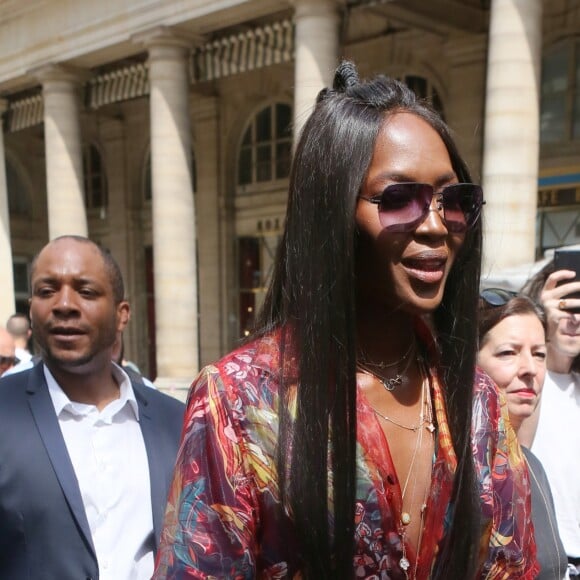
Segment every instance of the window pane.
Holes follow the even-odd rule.
[[[25,262],[13,262],[13,269],[14,289],[15,293],[22,293],[29,294],[29,286],[28,282],[29,278],[28,273],[28,264]]]
[[[260,142],[267,141],[271,140],[272,136],[271,119],[271,107],[267,107],[258,114],[256,118],[256,142]]]
[[[265,145],[261,145],[256,148],[257,157],[256,172],[257,181],[260,182],[272,180],[271,161],[272,163],[272,148],[270,144]]]
[[[260,249],[259,238],[255,237],[245,237],[239,239],[239,286],[241,290],[251,290],[259,286],[260,276]]]
[[[93,144],[90,148],[91,168],[92,172],[97,173],[101,172],[101,159],[100,154],[96,147]]]
[[[245,237],[239,239],[239,309],[240,332],[242,336],[247,336],[253,326],[255,311],[255,294],[254,289],[258,286],[260,278],[260,239],[256,237]]]
[[[291,148],[291,144],[289,140],[285,142],[277,143],[276,148],[276,179],[284,178],[289,176],[290,170]]]
[[[243,185],[248,184],[252,182],[252,152],[251,148],[247,148],[243,147],[240,152],[238,170],[238,184]]]
[[[250,145],[251,143],[251,125],[246,131],[243,138],[242,145]]]
[[[566,136],[566,121],[565,117],[566,103],[566,97],[565,94],[562,95],[542,99],[542,108],[540,118],[540,139],[542,143],[554,142],[564,140]]]
[[[291,109],[288,105],[280,104],[276,104],[276,138],[282,138],[287,137],[291,135],[290,127],[292,119],[291,118]]]
[[[547,96],[559,93],[566,92],[568,85],[568,45],[564,45],[556,50],[550,52],[544,57],[542,65],[542,87],[541,91],[543,96]]]

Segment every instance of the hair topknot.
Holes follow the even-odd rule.
[[[355,65],[350,61],[345,60],[340,63],[335,72],[333,84],[334,91],[343,92],[359,83],[359,76]]]
[[[360,80],[355,64],[351,61],[343,60],[338,66],[335,71],[332,88],[328,87],[323,88],[319,93],[315,102],[319,103],[329,97],[337,94],[338,93],[344,93],[349,89],[359,84]]]

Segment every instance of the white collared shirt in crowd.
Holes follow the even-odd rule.
[[[70,401],[45,365],[44,371],[49,391],[72,464],[76,473],[98,560],[100,580],[142,580],[151,578],[154,566],[154,539],[148,459],[139,421],[139,409],[128,375],[115,364],[114,369],[115,378],[120,386],[120,397],[109,403],[100,413],[96,406]]]

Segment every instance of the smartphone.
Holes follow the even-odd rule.
[[[559,284],[565,284],[576,281],[580,281],[580,250],[573,250],[559,249],[554,251],[554,260],[555,270],[571,270],[577,273],[575,279],[567,279]],[[575,292],[564,297],[566,298],[580,298],[580,292]],[[575,312],[580,312],[580,308],[576,308],[572,309],[566,309]]]

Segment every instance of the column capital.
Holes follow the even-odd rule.
[[[294,7],[295,13],[295,17],[321,16],[344,9],[346,5],[346,0],[317,0],[315,3],[310,0],[289,0],[290,4]]]
[[[28,74],[41,82],[43,86],[52,82],[62,82],[79,85],[87,81],[91,76],[89,71],[78,67],[62,64],[49,63],[29,70]]]
[[[171,27],[164,25],[160,25],[138,33],[131,37],[132,42],[143,45],[149,49],[157,47],[170,48],[175,48],[189,50],[195,46],[204,42],[204,36],[180,29]]]

